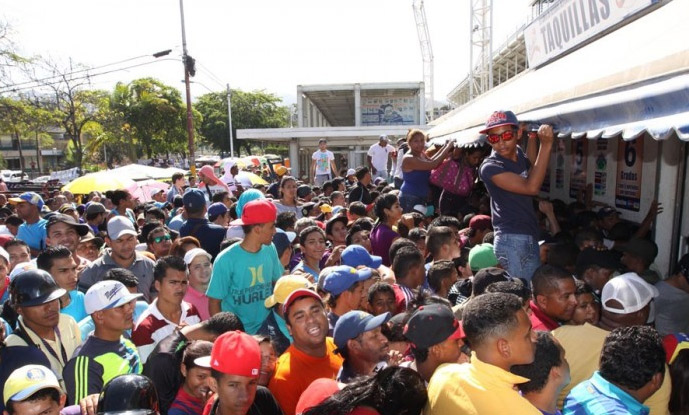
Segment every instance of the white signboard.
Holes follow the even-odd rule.
[[[525,29],[525,40],[529,67],[534,68],[557,57],[563,53],[622,21],[643,9],[657,2],[659,0],[560,0],[554,4]]]

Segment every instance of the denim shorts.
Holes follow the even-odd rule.
[[[428,201],[424,198],[412,194],[404,193],[400,192],[399,197],[399,201],[404,213],[408,213],[412,212],[415,205],[421,205],[426,206]]]
[[[510,276],[524,279],[529,282],[537,268],[541,265],[538,241],[532,235],[518,234],[510,234],[496,233],[494,239],[494,251],[497,258],[502,267],[507,270]]]

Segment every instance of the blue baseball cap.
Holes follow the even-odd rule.
[[[228,209],[224,203],[220,202],[216,202],[216,203],[211,204],[208,209],[208,216],[217,216],[225,214],[228,210]]]
[[[348,340],[356,338],[363,333],[379,327],[387,322],[391,317],[390,312],[388,312],[375,316],[360,310],[354,310],[346,313],[339,318],[335,326],[333,334],[334,342],[337,347],[336,354],[342,350],[346,349]]]
[[[480,134],[485,134],[488,130],[505,125],[511,125],[516,127],[520,126],[518,120],[515,114],[511,111],[506,111],[500,110],[494,112],[486,122],[483,130],[479,131]]]
[[[383,257],[371,255],[363,246],[354,244],[349,246],[341,253],[341,264],[352,267],[365,266],[371,268],[377,268],[381,266]]]
[[[190,188],[186,190],[183,196],[183,204],[186,209],[191,209],[196,210],[201,208],[206,205],[205,197],[203,191],[197,188]]]
[[[10,198],[7,201],[11,204],[17,204],[25,202],[33,205],[37,207],[40,213],[44,206],[44,202],[40,195],[34,192],[27,192],[20,194],[18,197]]]
[[[324,277],[323,290],[333,295],[338,295],[352,287],[352,286],[358,282],[366,280],[371,277],[372,273],[370,268],[366,268],[358,270],[350,266],[342,265],[333,268],[331,272]]]

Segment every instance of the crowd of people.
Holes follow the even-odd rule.
[[[624,221],[612,206],[593,206],[586,197],[571,203],[538,199],[554,139],[550,125],[527,133],[511,111],[496,111],[485,123],[486,146],[429,145],[425,132],[411,130],[393,146],[385,135],[369,149],[366,166],[339,172],[324,139],[311,159],[312,184],[293,177],[285,166],[275,168],[270,186],[246,186],[237,181],[238,167],[228,162],[221,173],[205,165],[191,183],[183,174],[172,175],[169,191],[152,190],[150,203],[141,203],[123,188],[76,197],[69,192],[0,194],[0,328],[0,384],[4,385],[1,405],[8,415],[137,413],[169,415],[323,414],[361,415],[426,414],[689,414],[689,253],[666,276],[653,264],[659,250],[650,237],[655,217],[663,210],[655,201],[640,225]]]

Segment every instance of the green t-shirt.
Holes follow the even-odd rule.
[[[263,245],[259,251],[255,253],[248,252],[241,247],[240,243],[236,243],[220,253],[216,258],[209,286],[206,293],[208,297],[221,300],[221,310],[235,313],[244,324],[246,332],[250,334],[255,334],[269,314],[269,310],[264,306],[264,300],[273,294],[273,284],[280,278],[284,269],[279,260],[276,249],[273,244]]]

